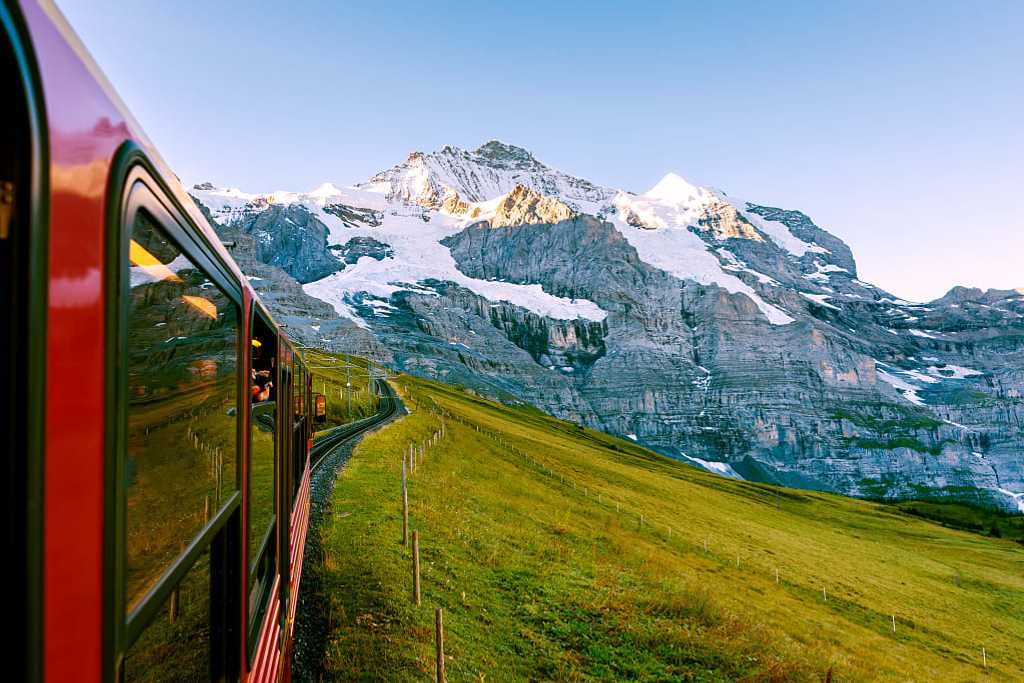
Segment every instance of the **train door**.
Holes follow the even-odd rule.
[[[37,680],[41,679],[42,565],[41,507],[42,498],[43,418],[46,276],[45,241],[45,131],[40,114],[42,103],[36,87],[31,47],[15,9],[0,3],[0,81],[4,88],[4,104],[0,109],[0,315],[3,321],[0,336],[0,385],[5,394],[0,413],[0,439],[5,440],[3,485],[5,565],[8,621],[19,625],[5,639],[2,656],[6,675],[13,680]]]

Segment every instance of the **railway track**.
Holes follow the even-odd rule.
[[[336,427],[316,440],[312,447],[310,456],[311,462],[311,471],[314,473],[329,455],[337,448],[343,444],[386,421],[396,414],[398,407],[398,402],[392,388],[385,381],[375,380],[381,396],[378,412],[373,415],[354,422]]]

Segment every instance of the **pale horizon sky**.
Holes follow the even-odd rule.
[[[527,148],[549,165],[600,184],[643,192],[669,171],[750,201],[802,211],[852,246],[861,278],[910,300],[931,300],[955,285],[1008,289],[1024,286],[1024,131],[1024,2],[667,3],[520,2],[508,7],[495,3],[269,3],[135,2],[122,6],[112,0],[57,0],[61,9],[171,167],[188,184],[205,180],[250,191],[307,190],[327,181],[348,185],[398,163],[412,150],[430,151],[448,143],[471,150],[492,137]]]

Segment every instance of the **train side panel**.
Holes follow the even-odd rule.
[[[46,371],[43,568],[43,676],[46,681],[114,681],[119,666],[112,655],[124,614],[113,610],[111,593],[114,549],[109,544],[111,481],[120,475],[111,469],[108,407],[116,387],[109,372],[114,341],[107,331],[111,307],[127,305],[110,297],[106,274],[122,264],[107,261],[112,235],[108,233],[110,185],[115,156],[128,143],[135,143],[147,156],[163,187],[186,218],[190,232],[216,260],[221,261],[241,292],[239,371],[249,372],[252,290],[214,233],[166,167],[53,5],[27,0],[20,6],[37,59],[49,138],[49,228],[46,339],[37,341],[45,351]],[[281,440],[295,445],[281,451],[279,468],[293,477],[277,490],[279,515],[279,557],[270,600],[252,648],[248,642],[248,518],[248,396],[241,395],[237,406],[243,439],[237,446],[241,500],[240,525],[225,527],[226,545],[241,544],[240,561],[235,567],[232,602],[241,606],[218,625],[235,635],[237,670],[230,678],[275,682],[287,671],[309,514],[309,452],[312,419],[308,375],[303,374],[303,433],[295,440],[291,420]],[[290,415],[292,404],[288,397],[279,402],[281,412]]]
[[[103,670],[103,572],[105,354],[104,239],[105,187],[114,150],[126,139],[126,127],[115,106],[95,87],[92,75],[42,8],[28,2],[23,9],[37,56],[49,133],[50,218],[46,358],[46,437],[44,483],[44,673],[46,681],[99,681]]]

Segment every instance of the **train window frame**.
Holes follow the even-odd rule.
[[[289,496],[289,513],[293,516],[297,510],[300,490],[305,471],[307,454],[306,444],[307,440],[306,434],[307,414],[306,398],[307,372],[304,361],[299,354],[295,352],[294,361],[294,376],[291,401],[292,407],[291,439],[293,443],[291,469],[291,478]]]
[[[242,468],[246,422],[239,409],[247,404],[244,345],[248,339],[243,296],[237,276],[199,236],[202,232],[160,178],[160,174],[138,146],[128,141],[115,156],[107,192],[107,214],[106,290],[108,309],[106,332],[106,440],[104,562],[104,671],[117,681],[121,678],[126,654],[161,612],[164,605],[204,553],[210,553],[210,674],[213,679],[235,679],[239,671],[240,639],[237,622],[241,609]],[[128,249],[135,221],[141,210],[148,214],[175,247],[219,289],[236,309],[235,357],[237,361],[235,405],[234,489],[181,551],[129,612],[126,593],[127,556],[126,519],[127,487],[122,474],[125,468],[128,419]]]
[[[274,396],[276,415],[274,436],[273,515],[267,528],[256,539],[250,535],[252,448],[251,423],[246,435],[248,459],[245,470],[246,501],[245,510],[246,538],[245,560],[246,564],[246,609],[247,659],[251,666],[258,644],[258,640],[268,608],[272,602],[276,577],[281,573],[279,543],[281,480],[283,473],[280,435],[282,420],[282,401],[280,361],[280,348],[282,341],[276,330],[271,317],[259,303],[254,299],[250,309],[248,338],[252,339],[257,319],[275,335],[275,370],[273,380],[276,390]],[[251,603],[254,573],[268,558],[268,554],[273,556],[274,566],[269,578],[257,598],[255,607]],[[259,549],[253,561],[249,561],[249,551],[252,543],[259,543]],[[246,408],[252,420],[252,406],[246,392]],[[252,370],[251,350],[245,376]]]

